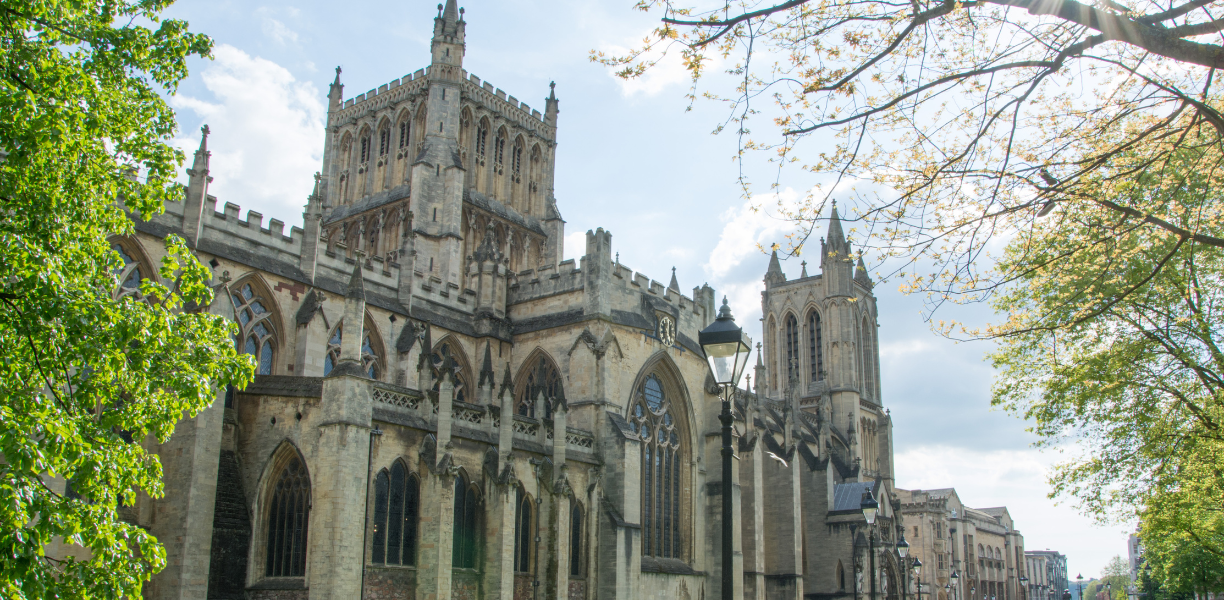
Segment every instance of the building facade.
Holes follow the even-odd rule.
[[[922,560],[924,573],[931,586],[931,598],[941,600],[1029,600],[1028,591],[1021,579],[1030,577],[1025,559],[1024,538],[1016,527],[1006,507],[975,509],[964,505],[954,488],[929,490],[898,490],[905,529],[909,538],[911,553]],[[958,575],[953,582],[952,573]]]
[[[1067,557],[1059,552],[1048,550],[1029,551],[1025,553],[1028,564],[1029,581],[1028,585],[1030,596],[1033,600],[1062,600],[1065,593],[1070,593],[1067,571]]]
[[[215,299],[206,310],[235,322],[238,346],[258,363],[256,380],[243,390],[226,390],[200,415],[180,422],[167,444],[145,443],[164,465],[165,497],[142,497],[123,514],[165,543],[168,564],[145,589],[147,598],[240,599],[701,599],[721,596],[721,503],[730,502],[736,516],[734,597],[750,600],[899,600],[919,592],[931,600],[1020,600],[1024,542],[1005,508],[975,510],[962,505],[954,490],[895,490],[892,419],[882,399],[874,284],[847,240],[834,206],[816,274],[788,280],[775,252],[764,271],[763,336],[750,380],[734,399],[736,459],[731,482],[721,480],[719,394],[696,340],[722,309],[708,284],[683,293],[674,274],[667,286],[619,263],[608,230],[588,230],[581,260],[564,260],[564,224],[553,189],[560,101],[551,89],[541,113],[463,69],[467,22],[451,0],[435,16],[430,66],[348,99],[338,71],[329,91],[323,159],[299,229],[259,214],[212,197],[207,126],[196,150],[184,199],[113,244],[125,261],[116,298],[137,295],[140,279],[157,276],[166,236],[181,235],[214,273]],[[905,538],[925,567],[921,586],[896,551]],[[879,500],[879,517],[869,526],[860,510],[867,493]],[[50,548],[51,553],[83,555],[78,547]],[[961,590],[950,587],[950,573],[960,570]]]
[[[748,599],[854,598],[897,599],[912,583],[896,557],[901,501],[893,487],[892,423],[881,397],[873,286],[832,214],[820,274],[787,281],[774,254],[767,266],[762,304],[768,324],[750,388],[735,397],[737,461],[731,482],[720,479],[719,396],[696,339],[721,309],[707,284],[683,294],[674,274],[667,286],[618,263],[608,230],[588,230],[581,260],[563,260],[564,223],[552,190],[560,102],[551,90],[539,112],[464,70],[466,21],[453,0],[435,16],[430,66],[348,99],[338,71],[329,91],[324,158],[297,229],[211,197],[207,126],[195,154],[184,199],[112,244],[125,261],[116,298],[137,294],[140,279],[157,276],[166,236],[179,235],[214,272],[215,299],[206,310],[235,322],[237,343],[259,365],[252,385],[223,391],[209,409],[180,423],[168,443],[145,442],[164,467],[165,497],[138,499],[124,517],[151,531],[167,548],[167,565],[144,590],[149,598],[249,599],[518,599],[713,598],[721,595],[721,506],[731,501],[736,518],[734,595]],[[860,508],[867,492],[880,501],[879,519],[869,527]]]

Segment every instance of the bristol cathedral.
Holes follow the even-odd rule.
[[[149,443],[165,469],[166,496],[142,500],[126,515],[165,543],[168,565],[145,587],[148,598],[350,600],[483,598],[509,600],[715,599],[721,597],[721,506],[734,505],[734,598],[858,600],[874,587],[882,600],[899,599],[903,578],[894,548],[902,532],[901,495],[894,489],[892,423],[881,393],[874,284],[847,241],[835,211],[830,215],[817,273],[787,280],[776,254],[763,264],[763,333],[748,386],[735,397],[735,477],[724,482],[720,472],[719,394],[697,342],[698,332],[713,321],[722,303],[708,284],[683,292],[673,274],[667,286],[618,262],[609,230],[588,231],[580,260],[564,260],[565,220],[553,187],[560,103],[552,89],[538,111],[464,69],[465,14],[450,0],[435,16],[429,65],[362,94],[346,97],[339,70],[329,92],[323,158],[299,228],[211,196],[207,127],[195,152],[184,199],[113,244],[127,264],[119,292],[133,291],[142,276],[156,277],[166,235],[182,236],[214,274],[213,312],[234,320],[239,348],[254,356],[259,373],[247,388],[223,390],[209,409],[180,423],[167,444]],[[879,519],[869,527],[859,506],[867,491],[880,501]]]

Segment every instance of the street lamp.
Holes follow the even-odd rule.
[[[958,599],[960,595],[959,580],[959,575],[957,571],[953,570],[950,576],[950,580],[952,588],[955,593],[955,595]]]
[[[1111,582],[1107,582],[1106,585],[1107,596],[1107,600],[1112,600],[1112,591]]]
[[[875,547],[876,537],[874,525],[879,508],[879,504],[874,497],[870,489],[867,489],[862,496],[860,507],[866,521],[870,529],[869,538],[870,569],[868,575],[870,579],[870,600],[875,600],[876,591],[875,570]]]
[[[1083,578],[1082,574],[1078,574],[1076,579],[1078,584],[1079,595],[1078,600],[1084,600],[1083,595]]]
[[[916,556],[913,560],[912,567],[916,583],[917,600],[922,600],[921,595],[922,591],[921,586],[921,578],[920,576],[922,563]]]
[[[902,532],[900,539],[896,545],[897,554],[900,559],[902,580],[901,582],[901,600],[906,600],[906,594],[908,585],[907,576],[905,565],[909,549],[909,543],[904,539],[904,535]]]
[[[732,427],[733,419],[731,409],[732,393],[744,371],[751,349],[750,343],[740,327],[736,326],[725,296],[716,320],[699,333],[699,342],[716,383],[720,386],[722,393],[722,409],[719,419],[722,425],[722,600],[733,600],[733,559],[732,462],[733,457],[732,440]]]
[[[1027,584],[1029,580],[1025,575],[1021,575],[1018,580],[1020,584],[1021,596],[1021,600],[1026,600],[1028,595]]]

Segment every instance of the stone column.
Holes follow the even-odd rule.
[[[603,600],[638,598],[641,560],[641,454],[640,441],[620,414],[607,411],[600,426],[606,430],[599,440],[601,452],[605,459],[602,503],[590,508],[597,513],[597,546],[592,549],[595,558],[597,587],[592,595]]]
[[[803,599],[802,528],[799,468],[794,461],[786,465],[772,457],[763,461],[763,483],[770,492],[770,500],[765,506],[765,557],[767,598],[798,600]],[[795,459],[801,460],[796,454]]]
[[[420,551],[418,555],[417,584],[417,600],[451,600],[454,509],[454,476],[444,472],[436,473],[425,469],[422,484],[420,535]]]
[[[205,599],[207,595],[219,457],[223,432],[225,389],[221,388],[212,403],[195,417],[180,421],[167,443],[160,445],[157,453],[164,470],[165,497],[154,502],[155,512],[151,532],[164,544],[166,552],[166,567],[154,576],[151,588],[156,599]],[[234,320],[234,314],[228,286],[222,285],[216,289],[210,312]]]

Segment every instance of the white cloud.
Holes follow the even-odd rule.
[[[658,61],[639,77],[624,79],[615,75],[617,69],[609,68],[607,73],[617,81],[623,96],[629,97],[639,94],[647,96],[654,96],[671,86],[689,81],[691,76],[685,68],[678,48],[673,47],[668,53],[657,52],[645,53],[643,59]],[[644,38],[656,39],[652,29],[651,32],[627,41],[625,45],[615,44],[605,44],[599,50],[610,56],[624,56],[631,53],[630,48],[641,48]]]
[[[718,243],[712,251],[704,269],[711,278],[720,279],[739,266],[746,260],[761,255],[758,245],[767,246],[792,229],[790,224],[769,214],[765,209],[754,210],[753,206],[773,206],[780,197],[784,204],[794,204],[799,196],[794,190],[788,188],[779,195],[759,196],[741,205],[729,208],[721,216],[724,226]]]
[[[564,235],[564,258],[579,260],[586,252],[586,231],[575,231]]]
[[[325,108],[320,91],[311,83],[297,81],[288,70],[273,62],[249,55],[233,46],[221,45],[214,49],[215,60],[199,75],[212,98],[181,96],[171,97],[170,102],[179,113],[179,121],[186,135],[175,143],[187,153],[188,163],[199,143],[198,132],[184,124],[192,121],[185,113],[194,113],[200,122],[210,125],[211,175],[210,193],[217,197],[220,204],[232,202],[282,220],[288,225],[300,223],[302,208],[313,186],[312,174],[321,168],[324,139]]]
[[[298,40],[298,34],[292,30],[283,23],[271,17],[264,17],[262,24],[262,30],[264,34],[279,44],[283,45],[287,43],[296,43]]]

